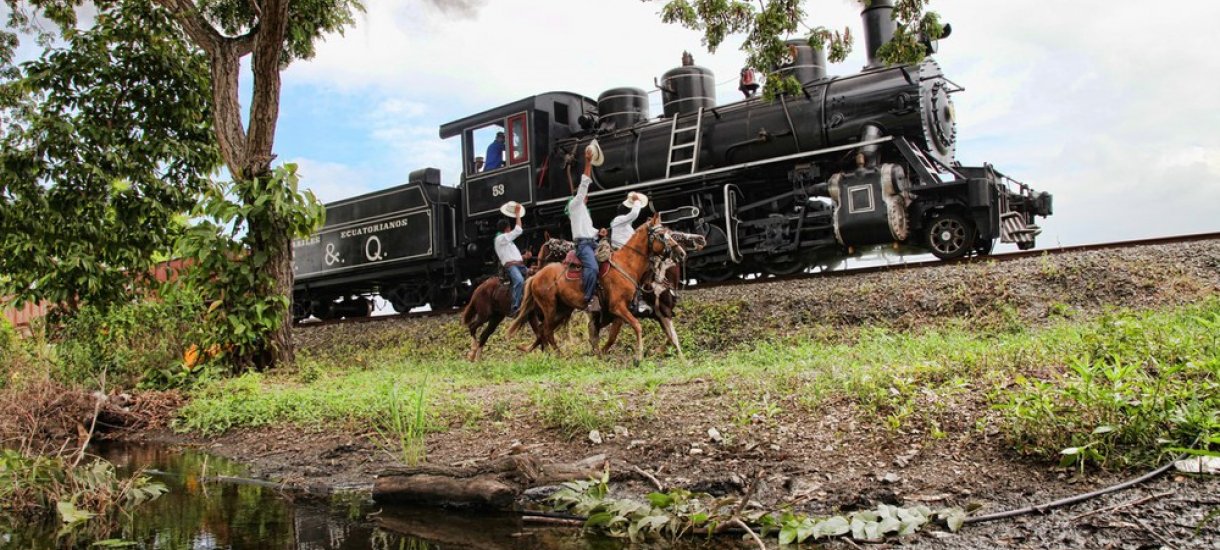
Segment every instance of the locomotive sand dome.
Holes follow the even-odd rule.
[[[663,75],[660,85],[662,93],[664,116],[671,117],[681,113],[696,113],[700,108],[709,109],[716,107],[714,73],[709,69],[695,65],[689,52],[684,52],[682,60],[683,65],[668,71]]]
[[[818,80],[826,78],[826,68],[827,62],[824,50],[811,47],[807,39],[791,39],[786,42],[789,48],[791,60],[780,68],[779,73],[786,76],[790,75],[795,77],[803,86]]]
[[[643,89],[632,87],[621,87],[607,90],[598,96],[598,112],[602,129],[612,131],[618,129],[625,129],[647,121],[649,117],[649,103],[647,94]]]

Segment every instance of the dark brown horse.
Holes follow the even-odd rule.
[[[601,276],[599,286],[601,302],[605,313],[631,326],[637,335],[636,364],[643,359],[643,340],[642,327],[629,309],[640,281],[649,268],[651,258],[666,255],[678,247],[669,230],[659,223],[659,215],[655,215],[649,222],[641,225],[623,247],[611,255],[607,272]],[[509,335],[515,334],[534,312],[542,312],[541,339],[555,347],[554,332],[557,327],[566,322],[574,310],[585,307],[583,288],[580,278],[567,278],[568,265],[552,264],[542,268],[534,277],[527,281],[520,315],[509,328]]]
[[[653,319],[661,326],[667,341],[674,346],[681,360],[685,359],[673,321],[677,300],[677,291],[680,287],[681,263],[688,251],[700,251],[706,244],[706,238],[700,235],[671,231],[671,237],[679,246],[671,250],[671,254],[664,257],[656,257],[652,259],[652,266],[640,285],[640,304],[648,306],[632,312],[639,318]],[[609,315],[591,315],[589,330],[594,353],[599,353],[597,346],[598,337],[602,329],[609,325],[610,329],[605,346],[599,352],[605,353],[615,344],[623,323],[621,320]]]
[[[485,279],[473,292],[470,301],[462,313],[462,323],[469,331],[472,339],[471,348],[466,357],[471,361],[478,361],[487,341],[499,325],[510,314],[511,300],[511,284],[505,284],[500,277],[494,275]],[[573,249],[573,243],[559,239],[548,239],[540,248],[536,257],[536,262],[531,271],[537,270],[539,266],[543,266],[563,259],[567,252]],[[539,338],[541,317],[537,316],[529,320],[535,334],[535,342],[525,350],[530,352],[535,348],[544,346],[546,342]],[[486,325],[480,334],[478,330]]]

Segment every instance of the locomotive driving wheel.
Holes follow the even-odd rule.
[[[725,262],[724,264],[703,266],[696,272],[696,278],[701,282],[717,283],[726,281],[735,277],[740,273],[739,266],[736,264]]]
[[[932,219],[925,225],[924,234],[924,239],[932,253],[939,259],[944,260],[956,259],[966,255],[974,248],[976,235],[976,227],[966,218],[957,212],[945,212]]]
[[[802,271],[806,269],[806,262],[801,257],[791,256],[786,259],[765,261],[762,265],[764,272],[773,276],[782,276],[791,275]]]

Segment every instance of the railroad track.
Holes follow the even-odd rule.
[[[816,278],[849,276],[884,271],[896,271],[941,266],[958,265],[992,261],[1003,262],[1045,255],[1058,255],[1089,251],[1107,250],[1214,240],[1220,240],[1220,231],[1196,234],[1067,246],[1001,253],[981,256],[971,256],[955,260],[945,261],[936,259],[810,272],[803,272],[787,275],[769,275],[746,278],[739,277],[721,282],[704,282],[694,285],[693,289],[706,289],[727,286],[735,286],[775,282],[792,281]],[[309,321],[297,324],[297,328],[309,328],[341,323],[358,323],[375,322],[394,319],[441,317],[461,312],[461,307],[446,310],[417,312],[393,315],[362,317],[321,321]]]

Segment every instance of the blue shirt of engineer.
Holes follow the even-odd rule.
[[[487,147],[484,171],[488,171],[499,168],[504,166],[505,137],[503,132],[498,132],[494,141]]]

